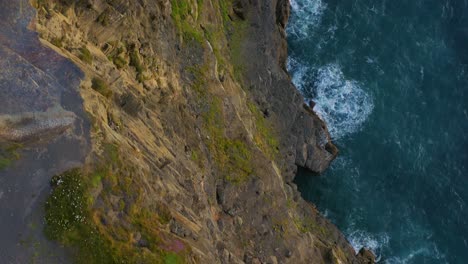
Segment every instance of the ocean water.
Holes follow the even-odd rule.
[[[314,109],[327,123],[331,134],[341,154],[320,178],[301,170],[295,180],[304,196],[317,205],[319,209],[341,229],[356,250],[363,246],[373,249],[380,263],[468,263],[468,0],[291,0],[292,12],[288,27],[289,57],[288,67],[295,83],[307,99],[316,102]]]

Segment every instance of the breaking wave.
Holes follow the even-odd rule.
[[[333,139],[337,140],[351,133],[357,132],[370,115],[374,107],[372,99],[361,87],[360,83],[354,80],[347,80],[338,64],[330,64],[314,69],[300,63],[291,57],[288,62],[288,68],[292,75],[292,81],[302,93],[306,99],[313,100],[315,103],[314,111],[326,122],[330,133]]]
[[[367,232],[359,230],[355,230],[350,233],[347,237],[349,241],[353,247],[356,253],[363,247],[371,250],[376,256],[376,261],[380,261],[382,248],[387,246],[390,238],[387,234],[373,235]]]

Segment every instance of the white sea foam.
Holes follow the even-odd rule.
[[[312,69],[293,58],[288,59],[288,69],[292,75],[292,81],[307,99],[312,99],[316,104],[314,108],[315,112],[327,123],[331,136],[336,140],[341,138],[351,133],[357,132],[370,115],[374,107],[372,99],[361,87],[359,82],[352,80],[347,80],[338,64],[332,64],[326,65],[317,69]]]
[[[292,10],[291,15],[290,22],[287,29],[287,33],[293,35],[297,38],[301,39],[307,37],[311,30],[315,27],[320,24],[321,18],[323,13],[326,8],[326,4],[321,0],[291,0],[290,2]]]
[[[309,67],[301,63],[297,60],[291,56],[289,56],[287,60],[287,67],[288,71],[292,74],[292,81],[296,86],[299,90],[303,92],[303,88],[306,86],[305,81],[310,71]]]
[[[338,64],[330,64],[318,69],[317,80],[315,84],[316,96],[314,97],[316,105],[314,109],[327,123],[331,134],[336,140],[344,136],[344,135],[358,131],[361,126],[368,117],[372,111],[374,106],[371,98],[360,86],[360,82],[345,79],[344,75]]]
[[[387,246],[389,242],[389,237],[386,233],[378,234],[371,234],[365,231],[359,230],[354,230],[349,233],[348,239],[351,244],[356,252],[357,253],[362,247],[369,249],[376,254],[376,260],[379,261],[381,256],[380,255],[382,248]]]

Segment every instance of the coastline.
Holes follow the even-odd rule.
[[[138,258],[142,247],[158,258],[174,258],[193,263],[374,263],[368,251],[362,250],[357,255],[339,230],[319,213],[314,206],[304,201],[293,182],[298,165],[316,173],[322,173],[339,152],[331,141],[325,125],[304,103],[304,99],[294,86],[286,70],[287,48],[285,30],[289,14],[289,2],[281,0],[275,3],[235,1],[232,10],[223,15],[219,2],[189,3],[205,11],[195,16],[189,13],[178,16],[178,12],[185,12],[182,7],[162,8],[177,2],[163,1],[159,7],[125,1],[118,5],[99,2],[90,7],[50,5],[46,2],[39,10],[36,28],[45,44],[56,46],[60,53],[74,62],[85,75],[80,90],[85,110],[91,117],[91,152],[84,167],[83,180],[93,181],[89,192],[94,203],[88,208],[94,217],[87,220],[105,235],[103,239],[120,247]],[[106,173],[96,180],[92,171],[105,166]],[[118,239],[122,233],[134,242],[128,245]],[[98,77],[106,86],[96,87]],[[77,244],[74,249],[82,250],[83,245]],[[151,238],[157,235],[160,243]],[[60,83],[68,83],[65,77]]]

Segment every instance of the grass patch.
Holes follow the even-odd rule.
[[[127,64],[128,63],[125,59],[120,56],[117,56],[113,58],[112,61],[116,66],[119,70],[120,69],[124,68]]]
[[[95,76],[92,80],[92,84],[91,88],[93,89],[105,97],[108,98],[112,95],[112,91],[109,88],[106,82],[100,78],[96,77]]]
[[[199,43],[203,43],[204,39],[203,34],[200,29],[192,26],[191,23],[197,24],[195,22],[190,20],[195,20],[191,14],[192,8],[187,0],[172,0],[171,3],[172,7],[172,11],[171,16],[177,28],[182,35],[186,40],[194,40]],[[199,5],[199,13],[201,11],[201,5]],[[203,3],[198,0],[199,4]]]
[[[84,46],[80,49],[79,59],[88,64],[92,64],[93,60],[93,57],[91,53],[87,48],[88,47]]]
[[[222,108],[222,103],[219,98],[213,97],[208,110],[203,116],[205,128],[209,136],[207,144],[218,168],[222,176],[227,180],[233,183],[238,184],[246,182],[253,171],[251,149],[245,142],[239,139],[230,139],[225,136],[225,125]]]
[[[213,52],[218,63],[218,67],[221,68],[220,71],[225,70],[223,69],[227,68],[226,57],[223,53],[224,45],[226,43],[225,38],[225,34],[223,30],[216,26],[212,26],[208,25],[204,31],[205,35],[205,37],[209,42],[213,48]]]
[[[204,161],[202,154],[200,150],[196,149],[197,150],[192,150],[190,156],[191,160],[196,163],[199,168],[203,170],[205,168]]]
[[[105,176],[104,175],[105,172],[101,171],[100,171],[93,173],[91,176],[90,183],[93,188],[97,188],[102,181],[102,180]]]
[[[254,103],[249,102],[248,107],[255,119],[255,124],[256,132],[254,136],[254,141],[257,146],[269,157],[273,159],[275,158],[279,151],[279,142],[276,136],[274,135],[272,125],[268,123],[263,114]]]
[[[54,176],[51,181],[51,185],[53,190],[46,202],[45,207],[45,219],[46,223],[44,231],[47,238],[52,240],[56,240],[66,246],[71,246],[74,250],[74,256],[75,263],[118,263],[121,255],[112,246],[111,242],[101,235],[92,220],[90,206],[87,199],[88,191],[90,186],[86,184],[85,180],[79,169],[73,169],[62,174]]]
[[[0,145],[0,171],[3,170],[12,165],[12,163],[20,158],[19,149],[23,146],[20,144],[12,144],[8,145]]]
[[[63,43],[64,39],[62,36],[61,38],[55,37],[57,38],[52,38],[50,42],[55,46],[59,48],[62,48],[63,47]]]
[[[0,170],[2,170],[10,166],[12,162],[12,160],[7,158],[1,157],[0,158]]]
[[[246,36],[246,32],[248,27],[247,21],[234,21],[233,24],[233,29],[229,39],[230,57],[233,68],[233,73],[234,77],[238,82],[242,83],[241,81],[246,71],[245,58],[243,55],[243,47],[242,45]]]
[[[206,140],[206,144],[222,177],[227,180],[236,184],[245,183],[253,172],[252,157],[252,148],[246,144],[245,140],[228,138],[225,134],[225,122],[222,105],[222,101],[219,97],[211,95],[207,89],[207,78],[209,78],[208,71],[209,69],[207,64],[200,66],[187,69],[193,76],[192,84],[191,86],[198,96],[199,106],[202,110],[203,126],[207,136]],[[192,153],[193,160],[197,159],[196,154]]]
[[[98,264],[105,263],[140,263],[144,264],[185,263],[185,255],[188,249],[177,253],[163,250],[164,240],[159,232],[160,225],[168,223],[172,218],[170,211],[166,206],[158,205],[152,210],[144,208],[134,197],[139,195],[138,185],[134,187],[122,175],[116,175],[109,169],[103,169],[91,174],[84,174],[78,169],[73,169],[62,174],[54,176],[51,182],[52,192],[45,203],[45,217],[46,225],[44,231],[46,236],[72,249],[74,263]],[[110,201],[111,196],[127,197],[118,201],[117,208],[113,209],[123,213],[118,221],[111,223],[102,222],[105,217],[102,209],[108,210],[114,208]],[[105,185],[97,198],[105,204],[103,208],[95,207],[95,200],[91,195],[100,181]],[[133,239],[135,232],[141,233],[141,238],[145,241],[143,245]]]
[[[144,74],[145,69],[144,65],[141,60],[137,50],[134,50],[134,51],[130,53],[130,63],[129,65],[135,68],[137,75],[137,81],[141,83],[142,82],[144,81],[144,77],[143,72]]]
[[[119,164],[119,149],[118,145],[110,143],[105,143],[104,146],[104,154],[106,158],[107,159],[114,164]]]
[[[96,22],[100,23],[103,26],[108,26],[110,22],[109,12],[108,9],[106,9],[97,17]]]
[[[164,264],[178,264],[183,263],[183,259],[178,255],[172,253],[168,253],[164,258]]]
[[[63,174],[54,176],[51,181],[51,185],[53,189],[52,195],[48,199],[45,206],[46,215],[45,219],[47,224],[45,230],[45,234],[49,239],[65,241],[67,234],[71,229],[76,227],[83,223],[87,217],[87,201],[85,196],[86,190],[86,186],[82,183],[81,174],[78,169],[74,169]]]
[[[298,217],[297,217],[293,219],[293,221],[297,229],[302,233],[311,233],[324,235],[324,236],[328,234],[328,233],[324,226],[319,225],[312,219],[308,218],[302,219]]]

